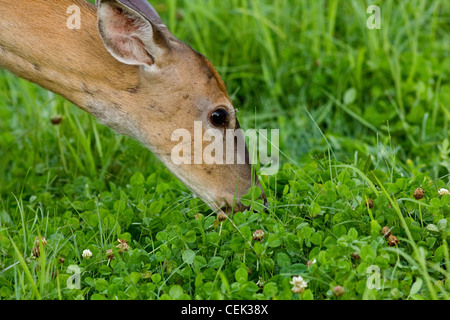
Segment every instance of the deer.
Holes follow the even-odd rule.
[[[118,133],[135,139],[148,149],[196,196],[202,199],[214,212],[229,215],[246,209],[240,198],[255,186],[261,189],[261,197],[267,208],[267,198],[250,162],[247,147],[244,156],[234,147],[235,159],[245,156],[245,163],[207,164],[174,163],[171,159],[171,151],[176,143],[170,136],[178,127],[193,132],[194,122],[201,123],[204,131],[214,128],[223,132],[223,140],[230,130],[235,130],[235,139],[242,139],[240,127],[233,104],[229,96],[224,82],[210,60],[174,36],[169,30],[148,0],[97,0],[95,5],[83,0],[0,0],[0,67],[8,70],[17,76],[23,78],[63,97]],[[67,8],[74,5],[80,8],[81,28],[71,29],[67,27]]]

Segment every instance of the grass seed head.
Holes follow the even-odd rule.
[[[107,257],[110,262],[114,257],[113,251],[112,249],[108,249],[106,252]]]
[[[335,286],[332,291],[334,296],[339,297],[343,296],[345,293],[345,291],[344,287],[337,285],[339,286]]]
[[[381,231],[385,238],[387,238],[391,235],[391,231],[389,227],[387,226],[386,226],[382,228],[382,231]]]
[[[47,244],[47,239],[46,241],[45,237],[41,236],[41,242],[43,246],[46,246]],[[39,247],[39,237],[36,237],[35,244],[33,244],[37,247]]]
[[[35,258],[39,258],[40,256],[40,251],[39,246],[34,246],[36,247],[33,247],[32,253],[32,257]]]
[[[351,257],[356,260],[360,260],[361,258],[359,254],[357,253],[359,252],[354,251],[356,252],[352,252]]]
[[[62,117],[60,116],[55,116],[57,117],[53,117],[51,120],[51,124],[57,126],[55,125],[60,125],[62,121]]]
[[[393,247],[398,245],[399,243],[399,242],[398,238],[392,235],[391,234],[388,238],[387,242],[389,246]]]
[[[124,251],[128,251],[130,248],[128,244],[127,245],[127,240],[125,239],[118,239],[119,244],[116,246],[120,251],[120,253],[123,253]]]
[[[257,241],[261,241],[260,242],[264,239],[265,235],[264,231],[260,229],[261,230],[256,230],[253,234],[253,240]]]
[[[223,222],[227,220],[227,215],[225,213],[221,212],[218,214],[218,220],[219,222]]]
[[[420,199],[424,198],[425,193],[423,189],[422,188],[418,188],[414,191],[414,195],[413,195],[416,200],[420,200]]]

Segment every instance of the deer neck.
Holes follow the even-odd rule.
[[[96,8],[92,5],[82,0],[61,0],[57,1],[39,0],[14,0],[0,0],[0,66],[9,70],[18,76],[35,83],[66,98],[87,112],[92,114],[107,125],[111,118],[120,117],[120,113],[125,112],[119,108],[130,94],[134,93],[139,84],[139,74],[136,67],[120,63],[111,56],[104,47],[98,34]],[[66,11],[71,5],[79,6],[81,13],[81,29],[68,29],[67,21],[71,14]],[[121,132],[126,134],[130,132]]]

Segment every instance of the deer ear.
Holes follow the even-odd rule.
[[[165,27],[156,11],[146,0],[97,0],[98,10],[98,29],[103,42],[107,50],[118,60],[123,63],[133,65],[143,65],[150,66],[155,64],[169,49],[168,41],[162,31]]]

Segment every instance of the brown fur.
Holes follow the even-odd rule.
[[[96,8],[85,1],[77,0],[62,0],[58,1],[40,0],[29,1],[25,0],[0,0],[0,46],[7,51],[0,56],[0,66],[10,70],[19,76],[61,95],[87,111],[87,106],[83,105],[84,83],[89,87],[95,87],[95,91],[100,95],[105,95],[111,90],[122,91],[127,88],[139,86],[139,78],[136,72],[136,67],[124,65],[113,58],[104,47],[98,33],[96,25]],[[74,4],[81,8],[81,30],[71,30],[66,27],[66,23],[69,16],[66,12],[68,7]]]

